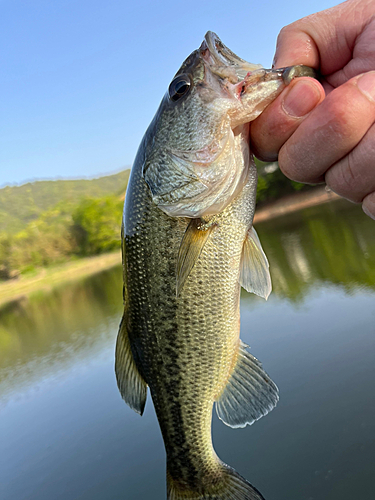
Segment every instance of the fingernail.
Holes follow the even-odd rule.
[[[294,117],[302,117],[316,107],[320,100],[320,92],[315,84],[306,80],[302,80],[294,83],[285,97],[282,105],[285,112]]]
[[[365,96],[372,101],[375,101],[375,71],[371,71],[367,73],[366,73],[359,77],[357,81],[357,85],[358,87]]]

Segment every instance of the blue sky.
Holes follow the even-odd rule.
[[[264,0],[260,2],[196,1],[139,1],[135,2],[107,0],[0,0],[0,186],[22,182],[32,179],[90,177],[114,172],[131,165],[141,139],[171,79],[184,59],[200,44],[207,29],[215,31],[229,48],[248,61],[271,66],[277,35],[283,26],[311,13],[330,7],[338,3],[322,0],[312,2]]]

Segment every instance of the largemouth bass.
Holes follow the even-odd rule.
[[[268,262],[252,224],[255,207],[257,172],[249,147],[249,125],[295,76],[312,73],[302,67],[268,70],[242,60],[229,50],[214,33],[208,32],[201,46],[186,59],[172,81],[141,143],[132,171],[126,195],[123,223],[124,313],[120,326],[116,348],[116,375],[121,396],[137,413],[143,413],[149,386],[165,445],[167,460],[167,483],[168,499],[238,499],[261,500],[263,496],[234,470],[222,462],[214,452],[211,436],[211,422],[213,403],[220,419],[230,427],[244,427],[268,413],[278,402],[278,390],[259,362],[239,339],[240,321],[240,286],[267,299],[271,289]]]

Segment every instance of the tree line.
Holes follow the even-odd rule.
[[[37,219],[30,222],[20,231],[15,234],[0,233],[0,279],[8,279],[40,267],[44,267],[73,258],[94,255],[115,250],[120,248],[120,230],[123,202],[120,197],[112,195],[99,198],[85,197],[78,204],[61,202],[51,209],[46,211]]]
[[[9,224],[0,233],[0,280],[14,278],[20,273],[31,272],[36,268],[45,267],[71,259],[113,251],[120,248],[120,230],[123,204],[123,200],[118,193],[119,181],[127,183],[129,170],[114,175],[92,181],[73,181],[39,182],[35,188],[31,183],[25,187],[8,188],[2,189],[3,210],[11,204],[14,212],[18,205],[22,205],[25,194],[34,190],[30,207],[34,208],[43,204],[36,194],[39,190],[43,197],[43,201],[47,206],[53,198],[58,199],[56,188],[61,185],[62,192],[58,203],[22,225],[22,220],[27,221],[28,213],[23,214],[17,221],[17,227],[24,227],[16,232]],[[302,189],[306,189],[305,185],[291,181],[284,176],[275,164],[271,165],[256,160],[259,172],[257,192],[257,203],[263,203]],[[73,196],[71,191],[67,198],[65,190],[73,186],[73,193],[80,194],[86,189],[92,196]],[[117,192],[103,196],[96,196],[99,189],[116,190]],[[48,195],[51,184],[53,188],[53,197]]]

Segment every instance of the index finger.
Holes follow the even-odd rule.
[[[323,75],[329,75],[339,70],[351,60],[353,48],[357,37],[368,21],[371,2],[352,0],[323,11],[313,14],[291,24],[282,29],[278,37],[274,63],[274,67],[282,67],[297,64],[302,64],[319,69]]]

